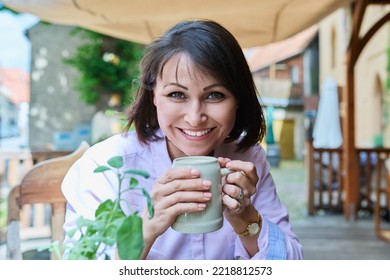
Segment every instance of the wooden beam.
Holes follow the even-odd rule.
[[[342,119],[343,117],[343,159],[345,173],[344,178],[345,195],[344,212],[345,218],[348,220],[357,218],[357,213],[359,198],[358,165],[358,156],[355,148],[355,94],[354,85],[355,79],[354,70],[357,59],[360,53],[357,52],[360,41],[359,35],[364,15],[369,1],[367,0],[356,0],[355,7],[353,14],[353,26],[351,40],[346,55],[346,85],[343,94],[343,106],[342,110],[343,114]]]
[[[350,45],[354,42],[356,43],[357,42],[359,38],[359,34],[361,29],[361,25],[363,20],[364,14],[370,0],[356,0],[355,3],[353,12],[352,25],[353,23],[352,29],[352,33]],[[351,45],[350,48],[353,53],[355,48],[351,48]]]
[[[357,44],[357,48],[355,54],[355,58],[357,59],[361,52],[369,41],[373,36],[380,28],[390,20],[390,12],[389,12],[374,24],[365,34],[359,41],[359,44]],[[356,64],[356,60],[353,64],[355,65]],[[389,3],[390,5],[390,0]]]
[[[390,0],[371,0],[369,4],[376,5],[383,5],[390,4]]]

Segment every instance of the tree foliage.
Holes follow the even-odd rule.
[[[120,106],[125,108],[131,101],[131,91],[135,80],[139,75],[138,64],[143,52],[143,46],[135,43],[110,37],[99,33],[80,28],[76,28],[71,34],[74,35],[78,34],[85,42],[77,48],[75,53],[70,57],[63,59],[65,63],[72,66],[78,70],[80,75],[76,83],[76,89],[80,94],[83,101],[88,104],[100,107],[105,104],[112,94],[116,94],[120,96]]]

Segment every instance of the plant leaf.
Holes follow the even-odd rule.
[[[151,175],[147,172],[140,170],[135,170],[132,169],[124,171],[125,174],[130,174],[144,176],[142,177],[149,178],[150,176]]]
[[[68,237],[72,238],[76,232],[77,230],[77,228],[72,228],[74,229],[69,230],[67,234]]]
[[[94,171],[94,173],[98,173],[103,172],[110,170],[112,170],[108,167],[104,166],[101,166],[97,167]]]
[[[143,195],[145,196],[147,200],[148,210],[148,215],[149,219],[153,218],[154,214],[154,209],[153,202],[148,192],[145,188],[142,188]]]
[[[115,220],[120,219],[126,217],[126,216],[120,206],[116,207],[115,206],[116,202],[117,204],[117,200],[113,201],[111,199],[107,199],[105,202],[101,203],[95,213],[96,221],[102,220],[105,223],[106,227],[109,226],[109,220],[110,218],[112,224]]]
[[[130,178],[130,184],[129,182],[130,189],[136,188],[137,187],[139,182],[138,181],[138,180],[133,177]]]
[[[121,259],[126,260],[137,260],[140,258],[144,245],[142,227],[142,220],[136,213],[127,217],[124,221],[122,225],[119,229],[117,233],[117,243],[118,253]]]
[[[88,227],[94,224],[94,221],[89,219],[87,219],[81,216],[81,217],[78,218],[77,223],[77,227],[80,228],[84,227]]]
[[[120,156],[113,156],[115,157],[111,157],[107,162],[111,167],[117,168],[121,168],[123,165],[123,158]]]
[[[100,216],[102,212],[108,211],[109,212],[113,208],[115,203],[111,199],[107,199],[107,200],[100,204],[95,212],[95,217],[96,217]]]

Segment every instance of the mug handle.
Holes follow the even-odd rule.
[[[226,168],[221,168],[220,171],[221,176],[224,176],[229,174],[233,172],[233,171],[230,170]]]

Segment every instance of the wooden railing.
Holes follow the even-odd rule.
[[[374,204],[374,218],[375,232],[377,236],[390,243],[390,160],[386,160],[387,180],[387,184],[384,186],[381,185],[376,192],[377,203]]]
[[[315,215],[318,211],[333,212],[340,213],[343,209],[343,190],[344,192],[342,176],[343,176],[342,165],[343,161],[341,149],[318,149],[313,148],[312,143],[307,143],[307,147],[308,177],[308,195],[309,193],[308,202],[308,211],[309,215]]]
[[[309,215],[313,215],[321,211],[328,213],[333,212],[343,213],[343,204],[345,196],[343,182],[343,176],[345,176],[343,169],[343,153],[341,148],[337,149],[332,149],[314,148],[311,142],[306,142],[307,148],[308,190],[308,211]],[[384,148],[372,148],[362,149],[360,148],[355,150],[359,160],[357,173],[359,180],[359,185],[355,187],[359,188],[359,203],[356,210],[359,215],[371,215],[374,211],[374,206],[378,205],[379,209],[389,209],[389,199],[379,199],[380,194],[385,193],[390,183],[387,170],[385,166],[385,161],[390,158],[390,149]]]
[[[360,181],[360,199],[359,197],[360,205],[360,210],[370,213],[374,212],[374,206],[378,199],[378,192],[380,193],[386,189],[388,185],[388,178],[387,174],[388,172],[385,165],[385,161],[390,158],[390,149],[386,148],[376,148],[366,149],[359,148],[357,151],[360,161],[359,177]],[[387,201],[378,201],[378,205],[379,205],[383,208],[388,208],[389,204],[383,204]]]

